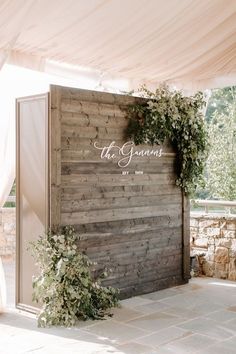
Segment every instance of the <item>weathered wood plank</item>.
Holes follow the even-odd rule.
[[[148,281],[143,280],[138,282],[134,285],[131,286],[127,285],[122,287],[122,284],[117,283],[116,287],[120,289],[120,298],[122,299],[130,297],[136,295],[140,295],[153,292],[154,291],[160,290],[174,286],[180,285],[185,283],[182,279],[182,275],[176,274],[176,270],[172,273],[174,274],[169,273],[169,276],[157,279],[151,279],[153,280],[146,282]]]
[[[153,216],[170,215],[174,215],[178,213],[177,209],[178,209],[179,204],[173,204],[167,207],[154,206],[134,207],[122,209],[111,209],[91,211],[79,212],[65,213],[61,213],[61,220],[63,225],[69,225],[89,223],[106,221],[121,220],[132,218],[149,217]]]
[[[183,279],[187,281],[190,277],[190,206],[189,199],[183,192],[182,195],[182,214],[183,218],[182,235],[182,240],[183,270]]]
[[[50,162],[49,166],[50,172],[49,171],[50,187],[50,199],[49,203],[50,207],[50,227],[54,228],[58,227],[61,223],[61,209],[60,205],[61,201],[61,122],[60,103],[61,97],[60,95],[61,89],[55,86],[51,86],[50,99],[49,130],[50,134],[49,145],[50,146],[49,153],[49,158]]]
[[[139,248],[145,248],[149,249],[155,247],[157,249],[161,247],[166,246],[165,247],[173,245],[179,249],[181,249],[181,225],[177,226],[173,226],[171,227],[167,226],[145,231],[141,231],[131,234],[112,234],[108,236],[99,235],[82,239],[78,241],[78,246],[80,250],[88,250],[89,253],[97,252],[100,258],[104,252],[107,254],[113,254],[118,249],[123,251],[119,253],[125,254],[123,253],[128,252],[131,248],[133,253]]]
[[[62,125],[66,127],[89,127],[87,126],[95,127],[99,127],[103,128],[107,126],[111,128],[115,128],[122,129],[126,128],[128,123],[127,119],[122,116],[121,117],[117,116],[116,117],[108,115],[89,114],[85,113],[73,113],[63,112],[62,115]]]
[[[114,127],[110,127],[102,126],[104,127],[88,126],[84,127],[76,126],[68,126],[64,124],[62,124],[62,137],[79,139],[82,138],[87,138],[95,140],[107,140],[108,142],[109,138],[111,143],[114,140],[121,140],[121,139],[125,134],[125,128],[126,127],[122,128],[122,132],[116,128]],[[105,145],[102,142],[101,146]],[[95,152],[95,147],[94,150]]]
[[[159,280],[167,277],[174,276],[181,276],[181,271],[179,268],[179,263],[181,260],[181,254],[178,254],[174,260],[174,261],[170,258],[166,257],[163,259],[166,264],[161,263],[163,262],[155,263],[151,264],[144,268],[141,263],[139,268],[132,269],[124,272],[123,270],[118,274],[115,269],[110,277],[104,282],[106,285],[110,285],[114,286],[115,285],[121,288],[125,286],[136,285],[140,282],[145,283],[151,281]],[[119,267],[116,269],[119,270]]]
[[[63,201],[77,200],[81,200],[105,198],[127,197],[138,196],[146,197],[151,195],[156,196],[173,194],[173,195],[181,193],[178,187],[174,184],[152,184],[154,185],[147,184],[149,185],[138,185],[110,186],[98,186],[84,185],[72,187],[70,186],[62,188],[62,193],[61,197]]]
[[[133,237],[138,239],[140,236],[143,237],[143,234],[149,231],[157,231],[163,228],[169,228],[182,226],[182,214],[180,209],[178,214],[174,215],[171,217],[168,215],[164,215],[152,217],[145,217],[136,219],[132,218],[124,220],[113,221],[111,222],[107,221],[103,222],[86,224],[74,224],[75,229],[78,235],[78,240],[89,239],[94,237],[99,238],[108,237],[118,235],[132,238]]]
[[[94,91],[64,87],[60,87],[61,91],[62,98],[64,98],[68,99],[68,98],[80,101],[99,102],[100,102],[108,104],[113,104],[122,105],[126,106],[135,102],[141,102],[145,100],[141,98],[126,95],[118,94],[113,94],[104,92]]]
[[[136,272],[132,272],[133,274],[118,277],[112,281],[108,283],[108,281],[104,282],[105,285],[110,285],[114,286],[115,283],[119,289],[121,288],[122,290],[122,286],[136,286],[139,284],[147,283],[152,281],[156,281],[157,282],[162,279],[169,278],[175,276],[181,277],[181,275],[178,270],[178,265],[177,263],[172,267],[168,267],[165,271],[164,269],[160,269],[159,275],[157,272],[148,270],[145,272],[137,274]]]
[[[68,98],[62,98],[61,103],[61,112],[78,113],[95,114],[108,116],[106,115],[108,115],[112,117],[127,117],[127,111],[121,109],[118,105],[114,104],[109,104],[97,102],[90,102],[79,100],[72,99]]]
[[[65,132],[65,136],[62,136],[61,141],[63,150],[68,150],[75,151],[79,149],[89,149],[93,150],[93,153],[95,151],[94,146],[96,139],[93,139],[90,135],[89,137],[81,136],[79,138],[75,136],[67,136]],[[103,146],[107,146],[111,143],[111,139],[109,139],[107,135],[105,136],[100,136],[99,141]],[[123,144],[123,140],[121,136],[120,136],[115,140],[117,145],[122,146]]]
[[[85,211],[101,209],[105,209],[114,208],[112,209],[130,207],[139,205],[140,206],[148,206],[161,205],[165,206],[171,204],[176,204],[181,202],[182,198],[180,194],[173,195],[172,193],[168,195],[154,196],[149,196],[145,198],[142,196],[123,197],[109,198],[103,198],[93,199],[79,200],[71,199],[68,201],[61,201],[61,212],[63,213],[70,212]],[[73,198],[73,196],[70,197]]]
[[[92,185],[101,186],[123,186],[130,185],[128,186],[139,185],[149,185],[170,184],[174,184],[174,177],[168,174],[154,174],[132,175],[112,174],[100,175],[90,174],[86,175],[85,173],[81,175],[61,175],[61,182],[63,187],[70,187],[88,184]]]
[[[92,174],[121,174],[123,170],[118,167],[116,162],[110,162],[103,160],[96,163],[78,162],[62,162],[62,169],[61,171],[62,175],[71,175]],[[148,160],[146,164],[136,163],[132,163],[127,169],[130,174],[137,174],[141,173],[150,174],[152,173],[159,174],[165,173],[172,174],[174,173],[175,166],[174,165],[174,161],[169,159],[170,160],[162,161],[157,160],[152,162]]]
[[[180,248],[175,246],[168,246],[163,255],[163,247],[159,248],[145,250],[147,249],[144,248],[127,251],[126,253],[108,254],[103,254],[99,255],[96,251],[93,255],[88,249],[88,255],[92,255],[96,262],[99,262],[102,258],[102,260],[106,259],[113,262],[113,266],[117,267],[117,266],[121,265],[132,264],[136,264],[145,260],[146,266],[145,268],[148,267],[148,262],[158,260],[159,257],[159,262],[164,266],[167,264],[166,259],[169,259],[169,255],[171,257],[178,255],[182,255]],[[181,266],[180,271],[181,273]]]

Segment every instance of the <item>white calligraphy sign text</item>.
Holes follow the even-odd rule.
[[[101,151],[101,156],[100,154],[101,159],[106,159],[111,160],[118,159],[118,166],[122,168],[124,168],[128,166],[131,162],[133,157],[135,156],[142,157],[151,157],[149,156],[161,157],[163,152],[162,148],[156,149],[147,149],[137,150],[135,145],[133,141],[129,141],[125,143],[121,146],[116,145],[115,141],[112,141],[109,146],[106,146],[100,147],[97,142],[94,142],[94,147],[99,150]]]

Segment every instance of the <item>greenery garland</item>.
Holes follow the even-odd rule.
[[[202,111],[205,104],[203,93],[197,92],[194,96],[188,97],[184,96],[181,91],[170,91],[167,85],[162,85],[154,92],[149,91],[144,87],[140,88],[141,96],[148,99],[129,106],[128,115],[130,119],[128,127],[127,134],[134,142],[136,145],[143,144],[162,144],[166,139],[170,140],[177,151],[177,177],[176,184],[182,187],[185,192],[189,194],[195,191],[197,185],[201,179],[206,159],[208,155],[208,136]]]
[[[67,326],[71,326],[75,325],[77,320],[82,319],[99,319],[110,314],[108,309],[118,305],[118,290],[111,287],[103,287],[101,284],[101,279],[107,276],[105,272],[95,279],[91,272],[92,263],[87,256],[79,252],[77,248],[77,235],[72,227],[64,227],[61,232],[55,233],[48,232],[45,236],[41,236],[36,242],[31,243],[32,252],[37,264],[41,271],[39,276],[34,278],[33,283],[33,300],[43,305],[38,317],[38,323],[39,327],[43,327],[56,325]]]

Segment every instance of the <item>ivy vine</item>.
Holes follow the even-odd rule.
[[[171,141],[177,152],[177,160],[176,169],[177,177],[176,184],[181,187],[188,195],[195,191],[197,185],[202,178],[203,171],[208,153],[208,136],[202,111],[205,104],[203,93],[199,92],[190,97],[184,96],[181,91],[171,91],[166,85],[162,85],[154,92],[149,91],[145,86],[140,89],[141,97],[145,97],[145,100],[137,100],[137,103],[129,106],[128,111],[129,124],[127,131],[127,135],[133,140],[136,145],[143,144],[160,145],[167,139]]]

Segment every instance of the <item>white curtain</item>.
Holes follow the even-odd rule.
[[[4,66],[0,72],[0,208],[4,205],[9,194],[15,178],[15,156],[16,148],[15,143],[16,139],[15,124],[16,119],[15,116],[15,100],[16,98],[40,93],[48,91],[48,82],[44,81],[39,72],[33,75],[31,71],[14,67]]]
[[[14,181],[15,175],[15,104],[13,95],[11,94],[11,90],[10,86],[6,86],[6,81],[4,77],[4,72],[0,72],[0,135],[1,133],[0,140],[0,207],[3,206],[9,194]]]
[[[14,181],[15,175],[15,146],[14,139],[15,141],[14,135],[15,131],[14,124],[10,118],[7,127],[6,125],[5,132],[1,130],[1,134],[3,138],[0,141],[0,167],[1,165],[0,174],[0,208],[4,205],[11,190]]]

